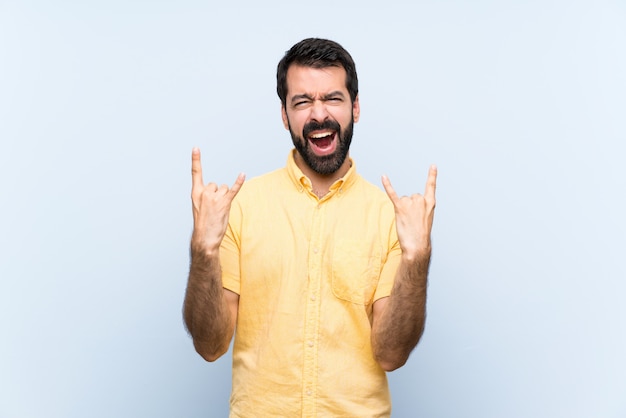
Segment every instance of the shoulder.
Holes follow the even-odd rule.
[[[358,193],[369,200],[379,202],[385,204],[387,203],[392,204],[388,197],[386,193],[382,189],[382,188],[370,182],[360,175],[357,175],[353,186]]]
[[[350,194],[354,198],[359,200],[359,204],[371,210],[379,210],[381,214],[385,214],[386,216],[393,215],[394,211],[392,202],[382,188],[370,182],[358,174],[351,188],[355,192]]]
[[[235,199],[236,201],[243,202],[252,200],[253,201],[257,201],[260,196],[265,197],[279,190],[283,190],[289,186],[289,178],[285,168],[280,168],[275,170],[252,178],[245,181]]]

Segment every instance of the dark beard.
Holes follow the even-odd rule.
[[[329,175],[337,172],[344,162],[348,154],[353,134],[354,119],[352,117],[349,124],[343,132],[340,126],[336,121],[328,120],[321,124],[314,122],[310,122],[304,126],[302,136],[298,136],[291,128],[289,123],[289,129],[294,146],[307,165],[315,172],[321,175]],[[333,154],[322,156],[317,156],[311,151],[309,142],[306,138],[311,131],[329,129],[335,130],[337,137],[337,148]]]

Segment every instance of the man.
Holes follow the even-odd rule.
[[[385,193],[359,176],[349,151],[354,125],[360,115],[357,75],[352,57],[337,43],[321,39],[306,39],[293,46],[278,64],[277,87],[284,126],[290,131],[295,149],[289,155],[286,167],[245,182],[241,173],[231,188],[203,182],[199,149],[192,150],[192,193],[194,228],[191,243],[191,263],[183,316],[198,353],[208,361],[214,361],[227,351],[235,329],[231,417],[293,417],[332,416],[382,417],[391,415],[390,399],[385,372],[403,366],[424,330],[427,278],[431,250],[430,237],[435,205],[436,168],[431,166],[424,195],[398,197],[389,180],[382,176]]]

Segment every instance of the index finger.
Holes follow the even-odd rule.
[[[398,199],[398,196],[395,190],[392,186],[390,181],[387,176],[383,175],[382,178],[382,183],[385,190],[391,201],[395,204]]]
[[[201,157],[199,148],[195,147],[192,150],[192,188],[200,188],[204,186],[202,175]]]
[[[428,199],[433,200],[435,199],[436,186],[437,172],[437,167],[433,163],[430,167],[426,184],[425,192],[424,196]]]

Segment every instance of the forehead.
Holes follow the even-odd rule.
[[[344,68],[340,66],[335,66],[319,68],[308,67],[294,64],[289,67],[286,78],[287,84],[287,95],[290,96],[303,94],[314,95],[328,93],[334,91],[341,91],[347,94],[346,81],[346,72]]]

